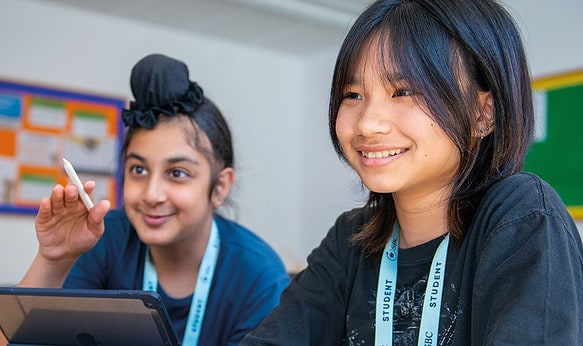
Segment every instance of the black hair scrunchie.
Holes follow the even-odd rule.
[[[130,81],[135,101],[130,102],[130,108],[122,110],[122,120],[128,128],[141,127],[150,129],[156,126],[159,115],[164,114],[170,116],[174,116],[179,113],[187,114],[193,111],[196,104],[204,103],[204,94],[202,88],[195,83],[189,80],[189,72],[187,66],[182,62],[161,54],[151,54],[141,59],[132,69]]]

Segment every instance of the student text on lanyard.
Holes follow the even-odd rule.
[[[201,263],[195,288],[186,325],[185,332],[182,342],[183,345],[197,345],[206,309],[207,302],[220,247],[220,237],[215,220],[213,220],[209,238]],[[158,286],[158,280],[156,271],[149,254],[149,250],[146,250],[145,266],[144,270],[143,285],[144,290],[156,291]]]
[[[385,247],[381,261],[377,290],[376,309],[375,345],[384,346],[393,345],[394,306],[398,264],[398,256],[400,227],[396,222],[392,234]],[[418,345],[437,345],[443,285],[445,274],[445,266],[449,241],[449,233],[441,242],[433,258],[427,283],[422,312],[418,340]]]

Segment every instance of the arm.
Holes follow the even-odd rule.
[[[65,187],[57,184],[53,189],[49,198],[45,198],[41,201],[35,221],[36,236],[39,242],[39,249],[29,269],[18,286],[27,287],[61,287],[75,261],[85,252],[91,249],[97,242],[103,233],[104,229],[103,219],[108,211],[110,206],[109,201],[100,201],[88,212],[79,197],[77,189],[73,184]],[[91,194],[95,186],[95,182],[86,182],[85,187],[86,191]]]
[[[525,216],[524,218],[497,228],[486,242],[483,255],[478,266],[474,288],[472,344],[553,344],[570,345],[581,344],[583,335],[583,251],[577,229],[567,215],[552,212],[546,213],[541,212]]]

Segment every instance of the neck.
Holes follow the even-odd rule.
[[[448,232],[447,211],[448,203],[448,199],[443,197],[443,190],[425,198],[406,199],[401,196],[393,195],[395,203],[398,221],[401,229],[400,233],[399,248],[408,248],[420,245],[436,238]]]
[[[193,293],[195,288],[199,270],[206,248],[210,234],[210,227],[206,231],[199,234],[191,240],[187,240],[179,241],[169,246],[149,246],[150,254],[155,267],[158,278],[158,283],[168,295],[177,298],[185,297]]]

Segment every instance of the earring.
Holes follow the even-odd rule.
[[[480,133],[481,141],[484,137],[484,133],[490,132],[488,131],[492,128],[493,124],[494,123],[491,123],[487,125],[485,129],[480,130]]]

